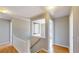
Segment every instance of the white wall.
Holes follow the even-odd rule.
[[[41,36],[45,38],[45,23],[43,24],[41,24]]]
[[[9,43],[10,37],[10,22],[6,20],[0,19],[0,45],[3,44]]]
[[[12,23],[13,29],[12,27],[13,33],[13,44],[16,49],[20,52],[24,53],[25,52],[31,52],[29,51],[30,45],[29,47],[30,41],[29,43],[30,39],[30,35],[31,37],[30,32],[30,19],[21,20],[19,19],[20,20],[16,19],[12,21]]]
[[[79,7],[72,7],[73,9],[73,52],[78,53],[79,53]]]
[[[73,9],[71,7],[71,10],[69,18],[69,33],[70,45],[70,53],[73,53]]]
[[[50,17],[49,22],[49,27],[48,32],[49,36],[48,41],[48,45],[49,51],[48,49],[49,53],[53,53],[54,52],[52,46],[54,43],[53,44],[54,36],[54,22],[53,18],[51,19]]]
[[[55,19],[55,38],[54,43],[61,46],[65,47],[69,47],[69,17],[67,15],[66,17],[62,17],[58,18]]]

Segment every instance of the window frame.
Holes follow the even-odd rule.
[[[33,33],[34,35],[39,34],[40,34],[40,24],[35,22],[33,22],[34,29],[33,27],[34,30]],[[38,25],[38,32],[35,31],[36,29],[36,25]]]

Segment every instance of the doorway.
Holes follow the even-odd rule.
[[[69,53],[70,44],[69,35],[69,16],[63,16],[65,17],[55,18],[54,21],[54,43],[53,41],[54,44],[53,45],[54,53]]]

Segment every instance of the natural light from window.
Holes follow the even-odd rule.
[[[33,36],[45,37],[45,19],[39,19],[32,21],[32,36]]]

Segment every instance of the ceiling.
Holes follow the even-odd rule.
[[[59,6],[57,7],[53,10],[49,11],[49,13],[50,13],[52,17],[56,18],[64,16],[66,16],[70,15],[71,7],[67,6]]]
[[[3,6],[5,7],[1,7],[7,9],[12,13],[8,14],[0,14],[0,18],[3,17],[9,19],[13,16],[15,16],[19,18],[24,17],[31,17],[36,16],[43,13],[44,12],[43,7],[38,6],[40,7],[36,6]]]
[[[44,12],[42,8],[43,7],[38,6],[40,7],[36,6],[13,6],[15,7],[10,6],[8,7],[4,7],[6,8],[11,11],[13,11],[11,12],[17,15],[27,17],[31,17],[35,16]]]
[[[2,7],[7,9],[12,13],[8,14],[1,14],[0,12],[0,18],[11,19],[11,18],[14,14],[15,16],[20,18],[23,17],[31,17],[39,15],[45,12],[44,6],[4,6]],[[53,11],[53,9],[48,12],[51,14],[51,16],[55,18],[68,15],[70,14],[70,7],[62,6],[60,7],[56,7]]]

